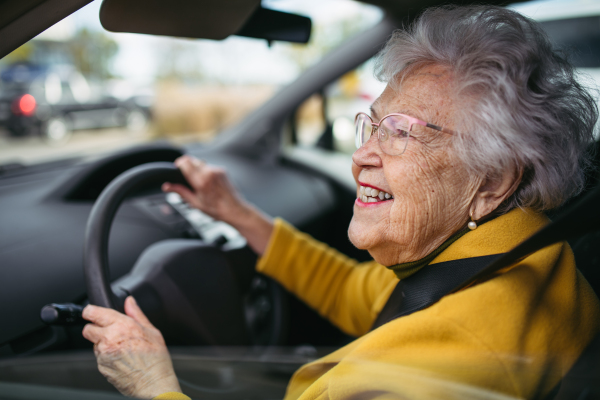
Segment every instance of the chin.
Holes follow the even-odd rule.
[[[398,264],[398,253],[392,249],[397,249],[396,245],[391,247],[385,243],[384,238],[380,237],[376,232],[369,231],[368,229],[362,229],[354,220],[350,225],[348,231],[348,237],[351,243],[357,248],[361,250],[367,250],[373,259],[373,260],[382,265],[393,265]]]
[[[351,243],[357,248],[361,250],[369,250],[373,245],[373,235],[369,235],[367,231],[358,227],[356,221],[352,220],[349,227],[348,232],[348,237]]]

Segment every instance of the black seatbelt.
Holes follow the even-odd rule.
[[[399,282],[373,325],[372,330],[396,318],[405,316],[428,307],[440,300],[443,296],[457,291],[505,267],[512,265],[532,253],[555,243],[574,239],[600,229],[600,187],[598,187],[535,234],[507,253],[446,262],[427,266],[411,276]]]
[[[427,266],[407,278],[400,280],[371,328],[373,330],[394,319],[407,315],[425,308],[433,304],[452,291],[457,286],[483,269],[503,254],[498,254],[443,262]]]

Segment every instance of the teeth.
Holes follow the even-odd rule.
[[[390,199],[394,199],[392,195],[386,192],[373,188],[365,186],[360,186],[359,191],[359,198],[362,202],[367,203],[382,201]]]

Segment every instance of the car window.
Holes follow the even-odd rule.
[[[600,68],[600,16],[587,16],[564,19],[542,21],[542,25],[552,40],[555,44],[570,51],[572,63],[579,68]]]
[[[294,127],[293,134],[297,137],[287,142],[298,146],[309,147],[323,147],[326,135],[331,135],[332,143],[332,150],[341,153],[352,154],[356,148],[354,138],[354,117],[359,111],[369,113],[369,108],[385,88],[385,83],[377,80],[374,75],[375,58],[372,58],[355,69],[350,71],[318,93],[314,94],[299,107],[294,118]]]
[[[385,83],[379,82],[374,76],[375,59],[371,59],[356,69],[349,72],[320,92],[313,95],[300,106],[294,118],[292,139],[287,142],[296,146],[309,147],[323,147],[325,135],[332,134],[334,152],[352,154],[356,148],[354,142],[354,118],[357,112],[369,112],[369,106],[381,93],[385,87]],[[598,97],[598,89],[600,85],[600,2],[578,1],[548,0],[514,4],[509,7],[541,23],[554,45],[563,50],[577,69],[581,82],[589,88],[592,94]]]
[[[554,46],[560,49],[575,67],[580,81],[599,102],[600,100],[600,3],[596,1],[578,0],[568,1],[564,0],[540,0],[531,2],[511,4],[509,7],[539,22],[545,30]],[[596,139],[598,139],[598,130],[596,130]]]
[[[17,49],[0,61],[0,163],[31,163],[112,150],[154,140],[167,140],[177,144],[210,141],[222,131],[238,122],[342,42],[381,21],[383,14],[380,8],[346,0],[271,0],[262,2],[263,7],[309,16],[313,25],[311,40],[305,45],[232,36],[222,41],[181,39],[157,36],[107,32],[100,25],[98,17],[100,2],[96,0]]]

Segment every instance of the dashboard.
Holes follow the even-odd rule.
[[[85,226],[94,201],[109,182],[121,173],[134,166],[153,161],[174,161],[185,150],[160,143],[135,148],[91,160],[74,159],[8,170],[0,174],[0,315],[3,322],[0,332],[0,357],[34,353],[44,348],[49,348],[67,340],[69,335],[59,327],[45,327],[39,317],[40,309],[46,304],[54,302],[85,302],[86,296],[82,263]],[[187,152],[226,169],[233,183],[245,198],[272,216],[282,217],[294,225],[307,230],[327,241],[327,237],[339,236],[330,222],[350,218],[352,201],[339,210],[340,197],[354,196],[349,191],[340,189],[334,182],[294,163],[263,161],[225,152],[209,152],[200,147]],[[132,195],[123,202],[114,220],[109,239],[109,264],[111,281],[126,275],[142,251],[155,242],[176,238],[193,238],[218,246],[243,247],[244,240],[235,229],[188,206],[175,194],[165,194],[160,191],[161,182],[155,182]],[[345,220],[340,226],[343,238],[347,224]]]

